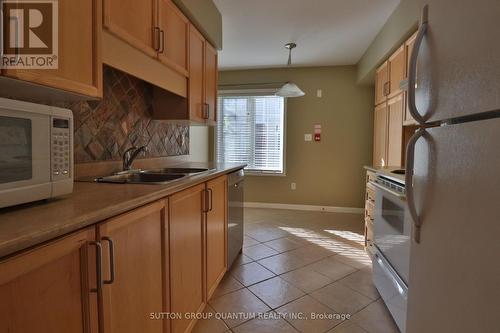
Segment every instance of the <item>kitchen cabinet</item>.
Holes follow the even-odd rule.
[[[373,237],[374,221],[375,199],[375,189],[370,182],[374,182],[376,178],[376,174],[371,170],[367,170],[365,182],[366,182],[365,199],[365,248],[371,256],[374,252],[374,241]]]
[[[207,296],[206,299],[209,300],[226,271],[227,267],[227,176],[223,176],[207,182],[206,186],[208,198],[208,204],[206,210],[206,283]]]
[[[406,69],[406,60],[405,51],[406,49],[403,43],[389,58],[388,61],[388,71],[389,81],[387,95],[388,98],[391,98],[401,93],[400,82],[405,79]]]
[[[388,120],[387,143],[387,165],[393,167],[401,167],[403,164],[403,124],[404,102],[403,94],[399,94],[399,95],[388,100],[387,104]]]
[[[171,0],[158,0],[158,25],[160,33],[159,38],[160,38],[158,54],[159,60],[185,76],[188,77],[188,61],[187,57],[188,53],[188,45],[189,21],[175,5]]]
[[[98,237],[103,247],[103,274],[104,284],[102,294],[102,304],[104,331],[108,333],[145,332],[164,332],[164,327],[169,324],[160,320],[150,320],[150,313],[167,311],[164,306],[168,298],[166,279],[168,272],[168,267],[166,248],[167,223],[166,218],[166,205],[164,200],[159,201],[139,208],[110,219],[98,225]]]
[[[204,75],[204,98],[207,110],[206,116],[209,124],[214,124],[216,120],[217,90],[217,50],[213,47],[207,42],[205,42],[205,52]]]
[[[156,57],[158,48],[158,29],[154,29],[156,22],[155,17],[156,5],[156,0],[146,0],[142,1],[130,0],[104,0],[104,27],[113,34],[134,47],[152,57]]]
[[[205,251],[205,213],[206,195],[205,184],[200,184],[172,195],[169,199],[169,229],[170,261],[170,311],[176,313],[194,313],[201,312],[205,305],[204,259]],[[176,333],[190,332],[195,323],[196,319],[183,317],[179,319],[174,319],[171,323],[171,332]]]
[[[101,48],[101,0],[85,1],[60,0],[58,4],[58,69],[2,69],[3,76],[44,86],[91,97],[102,97],[102,71]]]
[[[375,107],[374,118],[374,127],[373,150],[373,167],[380,167],[387,166],[387,142],[388,120],[388,110],[387,103],[383,103]]]
[[[198,122],[204,122],[206,118],[205,112],[207,111],[204,102],[204,56],[205,42],[203,36],[197,31],[195,27],[191,25],[190,27],[189,48],[189,71],[190,75],[189,80],[189,94],[188,103],[189,111],[188,115],[190,120]]]
[[[88,228],[0,262],[0,332],[38,332],[42,333],[59,332],[78,332],[85,333],[98,331],[97,294],[90,291],[96,287],[95,258],[95,246],[91,244],[95,239],[95,233],[94,228]]]
[[[389,75],[388,66],[388,62],[386,61],[376,70],[375,77],[375,105],[378,105],[386,101],[386,97],[388,94]]]

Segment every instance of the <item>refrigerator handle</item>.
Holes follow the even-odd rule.
[[[425,5],[422,9],[421,17],[421,21],[410,57],[409,71],[408,76],[408,105],[410,113],[414,119],[418,122],[419,125],[425,125],[425,120],[422,115],[418,111],[416,106],[415,97],[415,89],[416,80],[417,60],[420,47],[423,39],[427,31],[428,23],[428,5]]]
[[[414,161],[414,152],[416,143],[420,137],[424,135],[426,131],[424,127],[420,127],[414,135],[410,139],[407,146],[406,157],[406,164],[405,185],[406,199],[410,215],[413,221],[413,236],[416,243],[420,243],[420,235],[421,223],[420,219],[416,210],[414,198],[413,187]]]

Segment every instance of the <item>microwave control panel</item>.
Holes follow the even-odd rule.
[[[69,119],[57,118],[52,118],[51,135],[51,161],[52,179],[55,180],[70,178],[71,166],[71,156],[72,152],[71,150],[70,121]]]

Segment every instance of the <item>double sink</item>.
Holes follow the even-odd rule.
[[[183,178],[187,176],[208,171],[210,170],[206,168],[176,168],[172,167],[170,168],[166,168],[146,170],[133,170],[120,172],[112,175],[101,177],[95,179],[96,182],[107,183],[132,184],[155,184],[160,185]]]

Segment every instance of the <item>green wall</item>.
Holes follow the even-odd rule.
[[[305,91],[307,96],[287,99],[286,158],[287,176],[248,176],[245,186],[245,200],[251,202],[298,204],[345,207],[363,207],[365,186],[363,165],[370,164],[372,159],[373,113],[373,91],[371,87],[357,85],[357,66],[342,66],[340,67],[321,67],[232,71],[223,71],[219,73],[219,85],[280,82],[292,81]],[[304,142],[304,134],[313,133],[315,124],[322,124],[322,142]],[[316,96],[317,88],[323,90],[321,99]],[[297,189],[293,191],[290,186],[293,181],[297,184]]]
[[[375,69],[413,33],[417,29],[420,11],[416,0],[401,0],[400,4],[398,5],[374,40],[368,48],[358,63],[358,72],[357,77],[358,83],[365,84],[373,84],[374,75]]]

